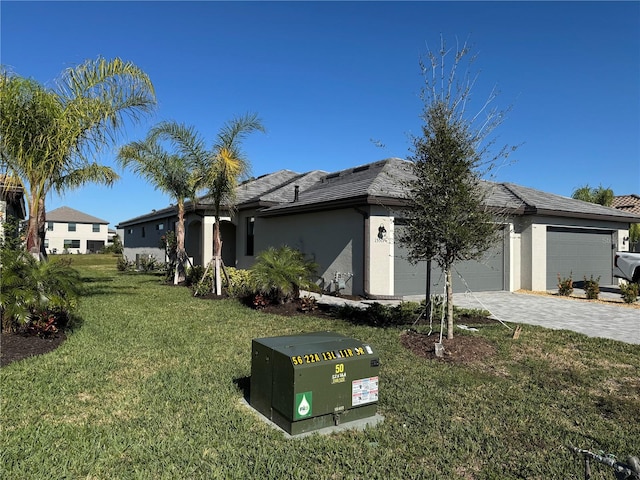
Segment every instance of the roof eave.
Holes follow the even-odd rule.
[[[543,209],[536,209],[535,214],[559,217],[567,217],[584,219],[616,222],[623,223],[640,223],[640,216],[632,215],[611,215],[595,213],[581,212],[573,212],[557,210]]]

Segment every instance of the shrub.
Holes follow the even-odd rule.
[[[81,280],[79,273],[70,266],[70,261],[55,260],[45,261],[38,261],[24,250],[1,249],[2,276],[0,274],[0,312],[2,319],[2,330],[7,331],[26,331],[51,333],[66,324],[69,314],[76,306],[80,294]]]
[[[118,258],[117,263],[117,270],[123,272],[129,271],[133,271],[135,268],[135,263],[132,261],[128,261],[126,257],[123,255]]]
[[[638,283],[629,282],[620,284],[621,296],[624,302],[630,304],[636,302],[639,294],[640,286]]]
[[[568,278],[561,278],[560,274],[558,274],[558,294],[562,296],[570,296],[573,292],[573,283],[572,274],[571,272]]]
[[[306,295],[300,298],[300,311],[305,313],[314,311],[318,309],[317,301],[315,297],[308,295]]]
[[[600,277],[594,280],[591,274],[589,281],[584,275],[584,288],[587,299],[598,299],[599,294],[600,290],[599,287],[599,283]]]
[[[139,270],[146,273],[159,270],[162,270],[164,265],[160,262],[152,255],[143,255],[139,257],[137,268],[138,266]]]
[[[303,254],[299,251],[287,246],[283,246],[277,249],[272,247],[258,254],[256,261],[251,270],[252,283],[255,290],[275,303],[284,303],[300,298],[300,289],[309,289],[313,283],[313,277],[318,265],[306,259]]]
[[[185,286],[191,287],[195,286],[202,281],[205,273],[205,267],[201,265],[195,265],[188,268],[186,272]],[[167,273],[169,277],[173,277],[173,272],[171,269],[167,269]]]
[[[251,271],[244,269],[238,269],[233,267],[225,268],[227,275],[224,279],[223,286],[225,287],[229,296],[240,298],[247,296],[252,292],[252,280]]]
[[[386,305],[375,302],[364,308],[356,306],[346,305],[339,307],[334,311],[336,316],[354,323],[383,328],[413,324],[420,313],[425,307],[417,302],[403,302],[397,305]]]

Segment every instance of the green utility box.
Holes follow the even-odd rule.
[[[250,405],[290,434],[295,435],[376,415],[378,396],[379,357],[371,345],[333,332],[318,332],[298,335],[253,339],[252,344],[252,356],[250,390]]]

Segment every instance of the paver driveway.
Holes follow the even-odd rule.
[[[501,291],[503,292],[487,292],[460,294],[454,294],[454,305],[467,308],[483,308],[491,312],[493,316],[503,321],[535,325],[553,329],[567,329],[593,337],[607,338],[640,345],[640,309],[613,304],[602,304],[571,299]]]

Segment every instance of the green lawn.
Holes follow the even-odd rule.
[[[188,289],[161,285],[159,276],[117,273],[113,256],[73,256],[86,281],[86,293],[78,312],[83,321],[60,348],[49,354],[15,363],[1,369],[1,479],[160,479],[223,478],[430,479],[583,479],[582,463],[566,450],[567,444],[618,455],[621,460],[640,453],[640,354],[638,346],[527,326],[518,341],[500,323],[466,335],[481,335],[495,342],[499,355],[472,366],[459,366],[416,358],[399,344],[400,329],[380,329],[309,317],[280,317],[253,311],[231,300],[211,301],[192,297]],[[316,331],[329,329],[373,344],[381,355],[379,412],[385,416],[385,422],[364,432],[351,432],[289,440],[256,418],[242,403],[237,381],[249,376],[252,338]],[[595,463],[592,478],[614,478],[609,468]]]

